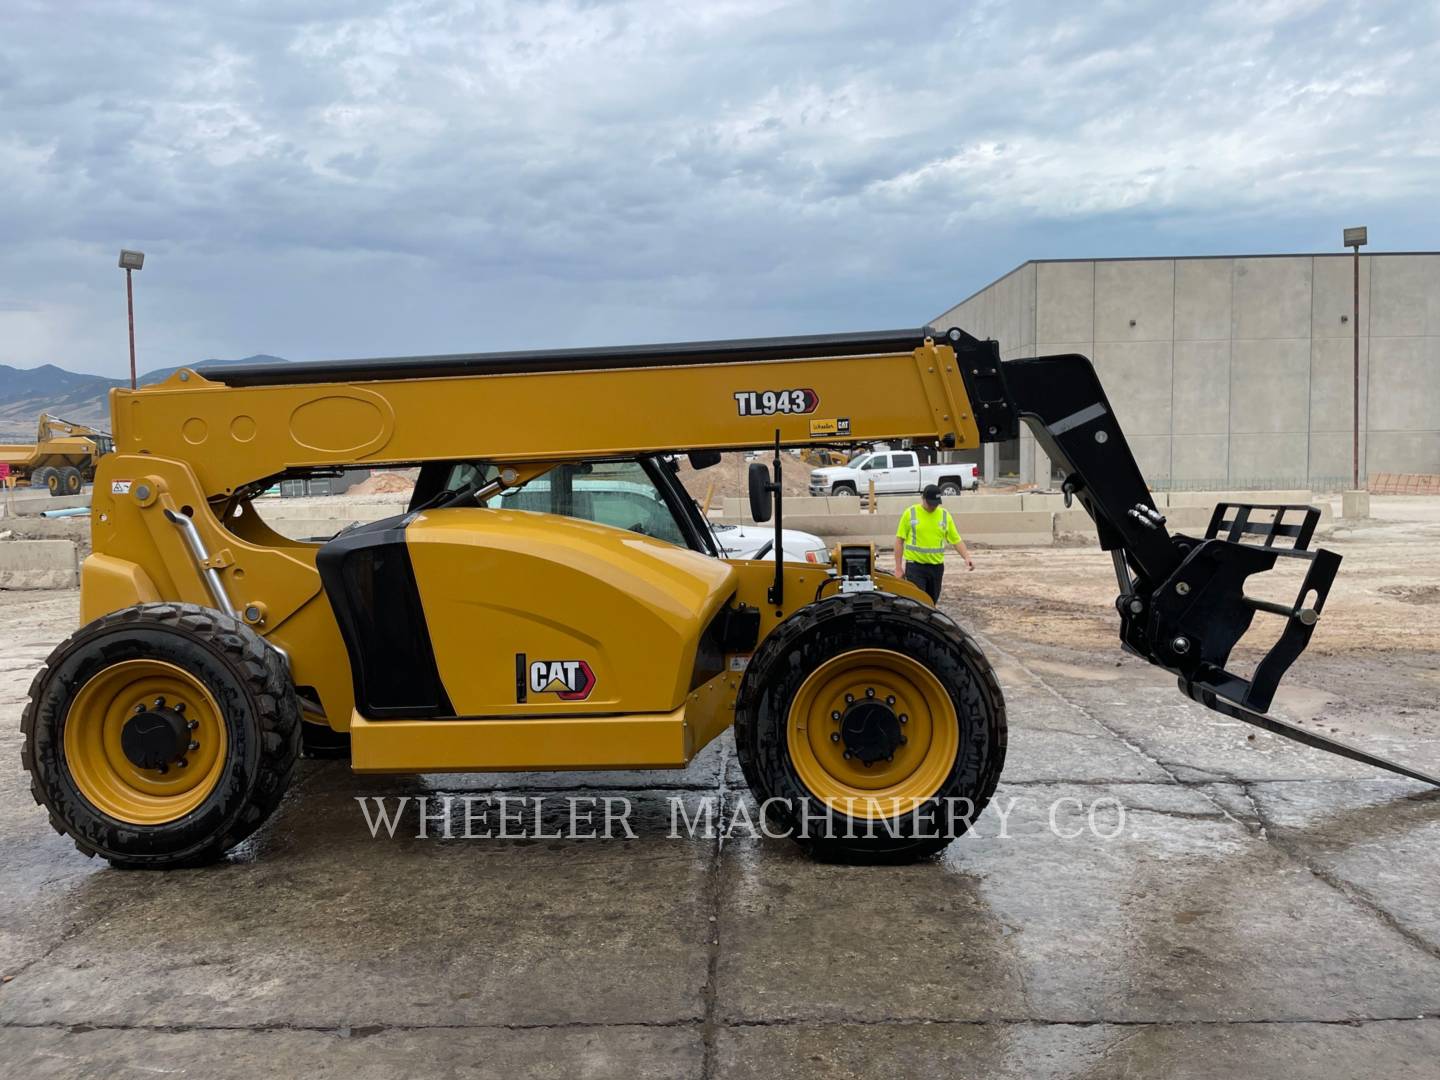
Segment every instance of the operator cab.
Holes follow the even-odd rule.
[[[554,514],[624,529],[714,557],[720,554],[708,523],[678,479],[674,463],[663,458],[650,456],[618,460],[558,464],[515,488],[509,488],[483,501],[486,507]],[[433,462],[422,466],[407,510],[414,512],[446,491],[483,486],[500,474],[496,465],[480,461]]]

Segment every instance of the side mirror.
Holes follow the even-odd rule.
[[[693,451],[688,454],[688,460],[691,468],[697,471],[709,468],[719,464],[722,459],[721,453],[717,451]]]
[[[748,478],[748,490],[751,516],[756,523],[768,522],[772,516],[773,504],[770,472],[768,466],[760,462],[753,462],[749,465]]]

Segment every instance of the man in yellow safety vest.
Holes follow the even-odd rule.
[[[910,506],[900,517],[894,549],[896,571],[921,588],[938,603],[944,570],[945,545],[949,543],[964,560],[968,570],[974,571],[974,563],[954,523],[953,517],[943,508],[939,488],[934,484],[924,487],[921,503]]]

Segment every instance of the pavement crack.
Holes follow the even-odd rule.
[[[1150,763],[1163,772],[1172,784],[1179,786],[1187,786],[1173,770],[1098,717],[1089,709],[1062,694],[1017,655],[1002,648],[987,636],[978,635],[987,649],[993,651],[1025,673],[1058,702],[1080,715],[1142,759]],[[1224,805],[1209,792],[1201,788],[1195,788],[1197,792],[1215,807],[1223,817],[1244,828],[1244,823],[1235,818]]]
[[[1264,817],[1252,792],[1249,784],[1241,783],[1238,786],[1241,793],[1250,809],[1255,821],[1258,838],[1268,842],[1270,838]]]
[[[1242,789],[1254,810],[1269,844],[1298,864],[1313,876],[1339,893],[1354,905],[1365,911],[1387,928],[1399,935],[1411,945],[1436,959],[1440,959],[1440,944],[1433,942],[1407,926],[1369,894],[1310,858],[1302,846],[1288,839],[1283,828],[1278,829],[1249,789],[1249,785],[1242,785]]]
[[[1208,1028],[1308,1026],[1358,1027],[1368,1024],[1429,1023],[1440,1020],[1440,1013],[1429,1013],[1338,1018],[1279,1017],[1194,1019],[1178,1020],[1171,1017],[1137,1018],[992,1017],[974,1018],[914,1016],[879,1016],[832,1018],[779,1017],[730,1020],[725,1026],[736,1028],[791,1028],[820,1030],[866,1027],[906,1028],[936,1026],[983,1029],[1112,1027],[1125,1029],[1164,1028]],[[343,1038],[370,1038],[391,1033],[409,1033],[439,1031],[582,1031],[635,1028],[692,1030],[705,1027],[702,1021],[690,1018],[670,1020],[565,1021],[538,1023],[438,1023],[306,1024],[279,1021],[248,1024],[171,1023],[167,1024],[37,1021],[0,1021],[0,1030],[54,1030],[76,1035],[92,1032],[131,1032],[149,1034],[177,1034],[219,1032],[271,1033],[290,1032],[331,1035]]]
[[[4,972],[10,978],[0,986],[0,995],[26,973],[49,958],[77,936],[109,916],[117,909],[124,906],[133,899],[128,896],[116,896],[103,905],[90,919],[74,921],[46,948],[39,954],[15,968]]]

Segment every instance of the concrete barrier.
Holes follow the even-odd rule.
[[[293,500],[269,498],[254,503],[257,512],[266,522],[278,522],[288,520],[375,520],[404,513],[408,504],[407,499],[363,501],[359,498],[341,495],[327,498],[319,497],[298,498]]]
[[[1027,492],[1020,495],[1022,505],[1021,509],[1025,511],[1047,511],[1054,512],[1064,509],[1064,501],[1063,494],[1059,492]]]
[[[52,497],[46,491],[17,488],[7,497],[0,493],[0,511],[4,511],[8,502],[16,516],[37,516],[48,510],[91,506],[91,494],[88,488],[76,495]]]
[[[78,563],[75,544],[68,540],[42,540],[0,541],[0,589],[46,589],[73,588],[78,585]]]
[[[967,543],[998,546],[1051,546],[1054,542],[1053,514],[1039,512],[1006,512],[1002,511],[957,518],[959,529]],[[815,533],[830,543],[836,540],[869,540],[887,548],[893,541],[899,515],[805,515],[793,516],[787,513],[784,520],[785,527]]]
[[[1166,508],[1167,529],[1172,532],[1184,532],[1190,535],[1201,535],[1210,521],[1212,509],[1199,507]],[[1077,506],[1069,510],[1060,510],[1054,516],[1054,531],[1057,538],[1069,535],[1078,535],[1094,538],[1096,534],[1094,523],[1087,512]]]
[[[1025,509],[1022,495],[1014,493],[1007,494],[967,495],[947,501],[945,505],[952,508],[956,514],[962,516],[972,513],[1007,512],[1017,512]]]
[[[969,515],[961,514],[957,516],[957,527],[967,543],[1000,546],[1049,546],[1054,543],[1053,514],[1048,512],[1026,511],[999,511]]]

